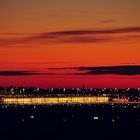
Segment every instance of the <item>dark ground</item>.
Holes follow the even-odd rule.
[[[134,139],[140,140],[140,105],[128,105],[130,106],[122,105],[89,105],[79,106],[81,105],[71,106],[63,105],[57,106],[8,106],[0,105],[0,140],[8,139],[9,140],[13,139],[24,140],[31,139],[29,140],[35,139],[42,140],[40,139],[47,140],[53,139],[58,140],[64,140],[71,139],[69,140],[77,139],[77,140],[81,139],[90,140],[88,139],[95,140],[111,140],[118,139],[116,140],[125,139],[123,140],[129,139],[136,140]]]

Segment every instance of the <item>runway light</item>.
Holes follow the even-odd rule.
[[[32,115],[29,117],[32,119],[34,119],[34,116]]]
[[[100,118],[96,116],[95,118],[94,116],[94,120],[98,120]]]
[[[114,118],[113,120],[112,118],[112,122],[115,122]]]

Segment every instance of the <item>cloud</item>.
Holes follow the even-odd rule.
[[[139,38],[140,36],[136,33],[140,33],[140,27],[128,27],[126,28],[119,28],[100,30],[77,30],[65,31],[47,32],[32,34],[33,35],[29,34],[28,36],[21,36],[17,37],[17,35],[11,35],[12,37],[11,39],[8,34],[7,39],[5,34],[4,36],[6,37],[0,37],[0,46],[14,46],[12,45],[22,46],[29,44],[43,43],[47,44],[62,43],[96,43],[109,42],[121,40],[125,40],[125,41],[129,39]],[[132,32],[133,34],[133,35],[131,34]],[[117,35],[122,35],[120,36]],[[127,32],[127,36],[126,34]]]
[[[139,75],[140,73],[140,66],[109,66],[107,67],[90,67],[80,68],[80,70],[86,70],[88,71],[84,73],[86,74],[96,74],[94,75],[108,74],[123,75]]]
[[[0,76],[24,76],[37,75],[43,75],[52,74],[50,73],[43,73],[31,71],[0,71]]]
[[[0,76],[20,76],[31,75],[38,74],[31,71],[0,71]]]
[[[113,39],[111,38],[107,37],[109,38],[105,37],[97,37],[93,36],[95,37],[88,36],[85,36],[81,37],[72,37],[66,38],[60,42],[65,43],[100,43],[110,41]]]
[[[96,67],[76,67],[60,68],[48,68],[51,70],[68,70],[73,69],[77,70],[77,72],[73,74],[78,75],[103,75],[107,74],[122,75],[139,75],[140,73],[140,66],[138,65],[123,65],[125,66],[121,65],[123,66],[112,66]]]
[[[140,27],[129,27],[125,28],[118,28],[112,29],[98,30],[77,30],[67,31],[53,32],[43,34],[45,35],[54,35],[52,36],[56,35],[54,36],[59,35],[88,35],[103,34],[110,34],[125,33],[140,32]]]
[[[140,65],[123,65],[119,66],[109,66],[93,67],[71,67],[55,68],[48,68],[49,72],[50,73],[46,72],[29,71],[13,71],[15,70],[9,71],[0,71],[0,76],[37,76],[54,75],[104,75],[108,74],[119,75],[127,75],[129,76],[140,75]],[[57,71],[61,71],[62,72],[57,72]]]

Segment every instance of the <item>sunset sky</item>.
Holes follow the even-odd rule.
[[[6,86],[12,84],[16,86],[62,87],[80,87],[83,83],[88,87],[140,87],[140,15],[139,17],[140,9],[140,0],[27,0],[0,0],[0,86]]]

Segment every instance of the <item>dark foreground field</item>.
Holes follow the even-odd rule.
[[[116,140],[125,139],[139,139],[140,135],[140,106],[138,105],[86,105],[82,106],[78,105],[74,106],[43,106],[8,106],[0,105],[0,140],[8,139],[9,140],[13,139],[17,140],[37,139],[41,140],[41,139],[45,140],[52,139],[59,140],[64,140],[71,139],[69,140],[78,139],[76,140],[82,139],[89,140],[87,139],[104,140],[109,140],[118,139]]]

